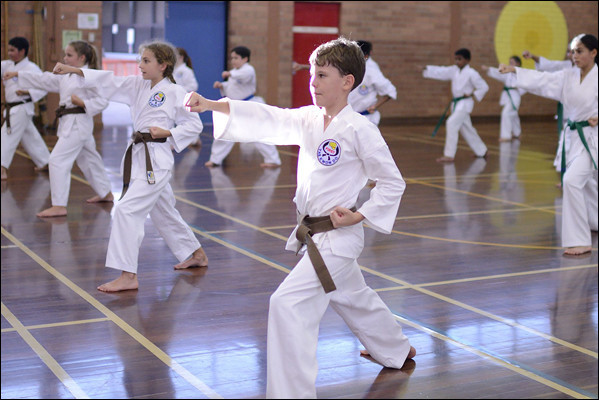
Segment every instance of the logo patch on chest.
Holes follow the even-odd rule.
[[[164,93],[160,91],[155,93],[150,97],[148,104],[152,107],[159,107],[165,103],[166,97]]]
[[[331,139],[327,139],[318,146],[317,153],[317,159],[322,165],[329,166],[336,164],[340,158],[341,148],[338,142]]]

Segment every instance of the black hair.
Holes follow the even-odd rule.
[[[521,66],[522,64],[520,57],[516,55],[514,55],[509,58],[512,59],[516,62],[518,66]]]
[[[585,35],[579,38],[577,37],[572,41],[577,40],[581,42],[589,51],[595,50],[599,52],[598,47],[598,41],[597,37],[594,36],[589,34],[585,34]],[[598,64],[598,56],[599,54],[596,54],[595,59],[595,64]]]
[[[469,61],[471,60],[471,55],[470,51],[466,48],[459,48],[454,54],[454,55],[458,55]]]
[[[250,55],[251,53],[250,51],[247,47],[243,46],[237,46],[230,51],[233,52],[237,54],[242,58],[247,58],[249,63],[250,59]]]
[[[18,49],[19,51],[25,49],[25,56],[29,55],[28,54],[29,48],[29,43],[27,39],[23,37],[14,37],[9,40],[8,44]]]
[[[358,40],[356,42],[361,49],[364,54],[364,56],[370,56],[370,54],[372,50],[372,43],[368,41]]]

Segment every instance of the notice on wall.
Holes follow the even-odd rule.
[[[78,29],[99,29],[99,13],[78,13]]]
[[[83,34],[82,36],[82,31],[78,30],[63,30],[62,33],[62,49],[65,49],[70,42],[78,40],[82,40]]]

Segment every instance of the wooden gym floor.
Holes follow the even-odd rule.
[[[118,272],[104,267],[113,204],[85,204],[93,192],[78,168],[74,168],[67,218],[39,219],[34,214],[51,205],[48,173],[33,172],[33,164],[21,148],[17,151],[1,193],[1,328],[1,399],[138,398],[264,398],[266,383],[266,327],[269,297],[299,259],[283,247],[295,223],[294,195],[297,148],[279,147],[283,164],[280,169],[262,170],[260,155],[249,145],[236,145],[223,168],[206,169],[212,138],[210,127],[205,127],[202,150],[188,149],[177,155],[173,183],[179,212],[194,231],[209,257],[209,267],[174,272],[176,261],[148,218],[140,257],[139,290],[107,295],[95,287],[118,276]],[[317,386],[319,398],[598,398],[598,357],[597,232],[593,233],[593,253],[577,257],[562,257],[560,233],[561,191],[555,184],[560,180],[552,165],[557,139],[555,123],[549,116],[546,121],[523,121],[522,140],[499,144],[498,122],[474,123],[490,150],[487,160],[474,158],[461,138],[455,164],[437,164],[434,159],[442,154],[444,130],[435,138],[430,137],[431,125],[380,126],[407,184],[392,235],[383,235],[367,227],[365,249],[359,260],[367,282],[391,309],[419,354],[401,370],[386,369],[359,354],[360,344],[337,314],[329,309],[322,321],[318,351],[319,371]],[[130,129],[125,125],[106,126],[95,135],[117,199],[121,191],[120,163]],[[56,138],[45,137],[51,148]]]

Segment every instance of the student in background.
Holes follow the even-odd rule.
[[[521,135],[521,128],[520,119],[518,114],[518,110],[521,103],[521,96],[527,92],[525,90],[506,86],[506,81],[509,76],[499,73],[497,68],[484,65],[480,68],[487,73],[488,76],[503,83],[503,90],[500,99],[499,104],[503,107],[500,122],[500,133],[499,142],[507,142],[513,139],[519,139]],[[509,65],[521,67],[521,59],[515,55],[509,58]]]
[[[1,180],[7,180],[7,170],[10,166],[17,148],[20,142],[34,163],[36,171],[47,170],[50,153],[42,137],[32,121],[34,113],[34,103],[46,96],[47,92],[39,89],[33,89],[26,90],[21,87],[18,78],[14,77],[3,81],[6,103],[5,103],[1,133]],[[12,37],[8,43],[8,52],[9,60],[1,60],[1,77],[7,72],[16,71],[27,71],[39,74],[43,73],[39,67],[28,59],[29,41],[23,37]]]
[[[460,48],[454,54],[455,66],[425,66],[423,72],[423,77],[438,80],[451,81],[451,86],[453,98],[450,104],[452,113],[446,122],[446,136],[443,156],[435,161],[440,162],[453,162],[456,152],[460,133],[474,153],[475,157],[487,157],[487,147],[481,139],[472,124],[470,116],[474,106],[474,98],[480,103],[488,90],[488,86],[477,71],[470,67],[471,53],[467,48]]]
[[[59,93],[60,98],[59,102],[60,106],[56,111],[57,134],[58,140],[49,157],[49,173],[51,188],[52,206],[36,215],[41,218],[66,216],[71,180],[71,171],[75,160],[97,195],[87,200],[88,203],[105,202],[113,202],[110,182],[102,159],[96,148],[96,143],[93,135],[94,125],[93,117],[107,107],[108,103],[95,89],[81,87],[81,79],[74,75],[56,75],[49,72],[41,73],[26,71],[5,72],[4,79],[18,77],[21,87],[32,89],[38,89]],[[95,48],[86,41],[72,41],[65,49],[64,63],[71,67],[85,70],[98,68],[98,58]]]
[[[244,46],[238,46],[233,48],[230,54],[231,64],[233,68],[231,70],[222,72],[222,77],[225,81],[218,81],[214,82],[214,88],[220,89],[221,95],[233,100],[237,100],[252,101],[261,103],[265,103],[262,97],[255,95],[256,89],[256,75],[254,67],[249,63],[251,54],[250,50]],[[212,146],[210,158],[204,165],[208,167],[213,167],[220,166],[231,151],[235,143],[231,141],[221,140],[215,138]],[[273,144],[267,143],[256,143],[256,147],[265,160],[260,165],[265,168],[275,168],[280,167],[281,163],[277,148]]]

